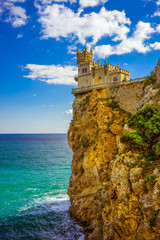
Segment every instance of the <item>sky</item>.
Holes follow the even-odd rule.
[[[93,45],[94,61],[100,60],[100,64],[104,64],[104,58],[107,57],[107,62],[116,66],[119,62],[121,68],[128,70],[131,78],[143,77],[149,75],[156,65],[160,56],[160,0],[69,0],[0,0],[0,133],[66,133],[72,118],[72,104],[75,98],[71,93],[72,89],[77,87],[74,77],[77,73],[76,56],[76,48],[78,44],[81,51],[87,41],[88,49]]]

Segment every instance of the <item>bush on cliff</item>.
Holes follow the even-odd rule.
[[[139,149],[143,148],[147,148],[148,145],[143,141],[143,138],[137,133],[133,132],[131,133],[124,133],[121,137],[121,142],[127,142],[127,143],[130,147],[130,149],[135,148],[135,147]]]
[[[146,77],[144,82],[143,89],[144,90],[146,86],[156,83],[156,76],[154,72],[151,72],[150,76]]]
[[[142,149],[147,149],[157,155],[160,155],[160,106],[149,104],[143,109],[138,111],[136,114],[132,115],[127,124],[130,127],[136,128],[136,132],[128,133],[123,134],[121,137],[121,142],[126,142],[130,147],[133,151],[133,148]]]

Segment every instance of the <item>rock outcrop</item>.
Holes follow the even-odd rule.
[[[68,134],[68,142],[73,151],[72,174],[70,181],[68,192],[71,203],[70,211],[73,216],[79,223],[83,225],[86,239],[122,240],[134,240],[132,239],[145,240],[160,239],[160,161],[153,162],[149,167],[143,157],[137,152],[126,151],[126,145],[120,141],[120,135],[124,132],[134,132],[134,129],[130,129],[126,124],[129,114],[119,107],[112,97],[108,97],[106,90],[95,90],[91,92],[77,95],[73,105],[73,117]]]
[[[159,59],[157,64],[154,70],[153,70],[155,74],[157,79],[157,83],[160,83],[160,59]]]

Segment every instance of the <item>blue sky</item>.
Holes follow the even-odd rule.
[[[152,71],[160,57],[160,0],[136,0],[132,1],[122,0],[25,0],[0,0],[0,113],[0,133],[60,133],[67,132],[72,116],[72,103],[75,97],[71,95],[71,89],[77,86],[73,79],[77,72],[76,59],[76,47],[78,43],[81,50],[86,41],[89,47],[93,45],[94,57],[95,60],[100,59],[100,63],[103,64],[105,56],[107,56],[108,62],[115,65],[119,62],[121,67],[129,71],[131,78],[142,77],[148,75]]]

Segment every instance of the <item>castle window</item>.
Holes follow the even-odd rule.
[[[85,74],[87,72],[87,68],[85,68]]]
[[[82,73],[84,73],[84,67],[82,70]]]
[[[114,77],[114,82],[117,82],[118,81],[117,77]]]
[[[126,76],[123,80],[123,82],[126,82]]]

